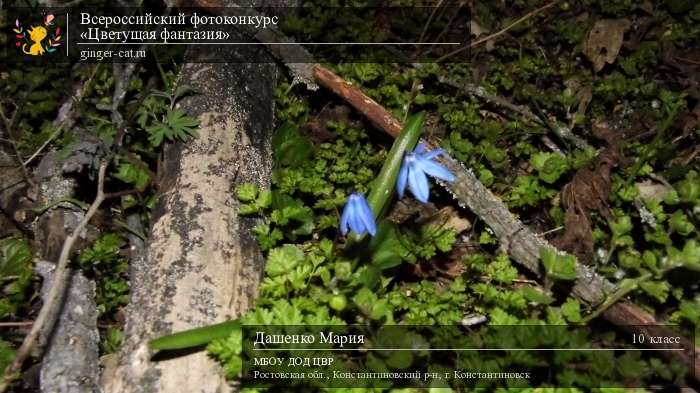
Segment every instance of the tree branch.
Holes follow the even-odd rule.
[[[458,161],[450,157],[441,156],[438,160],[457,177],[453,183],[438,182],[448,190],[462,207],[467,207],[484,220],[498,238],[502,249],[510,255],[515,261],[538,277],[543,278],[540,261],[540,253],[542,249],[558,250],[534,232],[511,213],[501,200],[482,184],[475,175]],[[358,88],[352,85],[322,66],[316,64],[313,74],[318,84],[329,89],[339,95],[383,131],[395,137],[399,134],[402,128],[402,123],[375,101],[368,97]],[[572,294],[590,306],[594,306],[603,302],[608,294],[613,292],[616,286],[587,266],[576,263],[577,279],[571,289]],[[670,334],[670,329],[658,327],[655,318],[636,306],[627,302],[621,302],[613,305],[603,314],[604,318],[624,330],[643,333],[650,329],[665,330]],[[691,340],[682,337],[683,347],[696,350],[662,352],[666,356],[671,357],[693,366],[694,378],[700,377],[700,362],[695,362],[699,351]],[[428,145],[432,143],[422,141]]]

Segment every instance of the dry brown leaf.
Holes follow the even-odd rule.
[[[592,86],[589,85],[584,87],[576,94],[576,98],[578,101],[577,113],[582,116],[585,115],[586,110],[588,106],[592,100],[593,96],[592,91]]]
[[[433,203],[423,204],[412,198],[404,198],[399,200],[387,214],[387,219],[392,222],[399,224],[403,223],[415,216],[415,221],[424,221],[428,219],[438,212],[438,210]]]
[[[340,106],[328,107],[324,107],[317,115],[312,117],[301,128],[301,133],[310,139],[317,142],[324,142],[333,140],[338,136],[333,132],[327,128],[328,121],[332,121],[346,123],[351,125],[351,121],[349,117],[350,110],[347,106],[339,105]]]
[[[596,211],[606,218],[610,218],[608,199],[611,188],[611,172],[621,159],[617,146],[614,144],[602,150],[594,162],[586,167],[579,169],[570,182],[564,186],[561,192],[561,206],[566,209],[565,214],[565,232],[552,240],[553,244],[560,249],[575,254],[584,264],[591,261],[593,249],[593,242],[590,213]]]
[[[446,206],[433,215],[425,224],[446,229],[452,229],[458,234],[470,229],[472,226],[470,221],[465,218],[459,216],[457,211],[452,206]]]
[[[667,185],[659,183],[654,182],[650,180],[644,180],[646,181],[639,182],[635,184],[639,192],[639,196],[643,199],[648,200],[661,201],[667,194],[673,190],[673,188]]]
[[[469,23],[470,36],[473,38],[477,38],[482,35],[489,32],[489,30],[484,28],[475,21],[471,20]]]
[[[625,19],[603,19],[597,21],[587,35],[583,47],[583,52],[590,60],[594,67],[594,71],[598,72],[603,68],[606,63],[610,64],[614,63],[622,45],[625,31],[630,27],[631,23]]]

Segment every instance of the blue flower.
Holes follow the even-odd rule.
[[[455,176],[440,164],[435,161],[436,157],[445,153],[443,149],[435,149],[428,152],[423,144],[419,144],[413,151],[406,154],[399,172],[397,183],[397,190],[399,198],[403,198],[406,187],[408,185],[412,193],[417,200],[423,203],[427,203],[429,198],[429,192],[428,179],[426,175],[446,181],[451,182],[455,180]]]
[[[354,192],[349,196],[340,219],[340,229],[342,234],[345,236],[350,229],[357,234],[361,235],[367,232],[373,236],[376,234],[376,225],[373,213],[364,197],[361,193]]]

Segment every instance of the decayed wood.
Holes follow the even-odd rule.
[[[95,284],[77,271],[69,271],[64,276],[67,281],[64,298],[59,301],[61,306],[56,306],[57,320],[54,328],[45,327],[38,340],[40,345],[47,345],[40,367],[40,388],[42,392],[73,393],[91,393],[95,391],[99,372],[97,361],[99,337],[97,329],[97,314],[95,302]],[[82,210],[70,204],[62,204],[45,213],[38,221],[35,231],[42,258],[46,261],[58,261],[67,234],[75,232],[79,224],[86,216]],[[62,175],[57,152],[51,152],[43,157],[36,172],[40,204],[45,205],[62,198],[74,196],[75,181]],[[35,269],[44,279],[41,292],[45,308],[51,301],[49,297],[54,283],[54,273],[57,264],[50,262],[39,262]]]
[[[166,148],[160,172],[158,202],[154,213],[145,259],[133,261],[131,268],[131,299],[128,307],[125,340],[117,368],[104,381],[104,392],[141,392],[156,393],[223,392],[230,390],[218,365],[203,350],[153,359],[146,342],[162,335],[220,322],[237,317],[250,307],[262,274],[263,260],[252,234],[253,221],[237,216],[238,203],[234,191],[237,183],[252,182],[264,187],[269,187],[272,154],[270,144],[273,121],[273,100],[272,89],[274,66],[270,64],[200,64],[188,63],[181,72],[179,83],[192,87],[198,94],[183,100],[180,107],[199,120],[199,136],[185,143],[177,143]]]
[[[458,161],[450,157],[440,156],[439,161],[457,177],[453,183],[438,182],[448,190],[462,207],[469,208],[487,224],[498,238],[502,249],[506,252],[519,264],[538,277],[542,277],[543,273],[539,257],[542,249],[558,250],[537,234],[510,212],[503,202],[481,183],[475,175]],[[359,89],[320,65],[316,65],[313,74],[318,84],[331,90],[349,103],[379,128],[394,137],[398,136],[402,127],[401,122]],[[592,268],[576,263],[577,278],[571,289],[572,294],[591,307],[598,305],[615,289],[615,285],[596,273]],[[610,307],[603,315],[606,320],[626,330],[641,333],[645,331],[637,325],[651,325],[658,324],[655,318],[629,302],[620,302]],[[700,362],[696,362],[700,350],[679,352],[663,352],[664,355],[683,361],[695,368],[695,378],[700,377]],[[686,348],[694,348],[691,340],[682,338]],[[667,329],[668,334],[676,334]],[[422,142],[431,145],[427,141]]]
[[[70,276],[61,315],[51,335],[47,350],[43,358],[40,373],[40,388],[42,392],[53,393],[94,393],[97,389],[97,381],[99,373],[98,354],[99,335],[97,329],[97,312],[95,304],[95,285],[93,281],[88,279],[79,272],[73,272]],[[48,262],[40,262],[35,269],[44,277],[42,293],[45,299],[53,282],[52,278],[55,264]]]

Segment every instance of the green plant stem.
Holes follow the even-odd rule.
[[[90,205],[83,202],[74,198],[69,197],[65,197],[51,202],[44,206],[36,208],[31,208],[30,210],[35,213],[39,215],[43,214],[47,211],[63,203],[70,203],[76,206],[85,211],[89,209]]]
[[[376,219],[382,215],[388,205],[395,190],[395,186],[400,168],[402,164],[405,152],[413,149],[422,135],[425,118],[425,114],[421,112],[410,117],[399,135],[395,140],[382,168],[372,184],[371,191],[367,197],[367,201]],[[361,241],[365,235],[352,234],[348,239],[346,247]]]
[[[581,324],[585,325],[592,320],[597,318],[612,306],[630,293],[638,288],[641,283],[651,278],[653,274],[647,273],[637,278],[622,282],[614,292],[607,296],[603,303],[598,308],[581,320]]]
[[[388,204],[394,192],[399,170],[402,164],[405,152],[413,149],[417,143],[422,133],[425,119],[425,114],[421,112],[410,117],[400,134],[395,140],[384,164],[380,172],[374,181],[372,186],[372,190],[367,199],[369,205],[376,217],[380,216]]]

